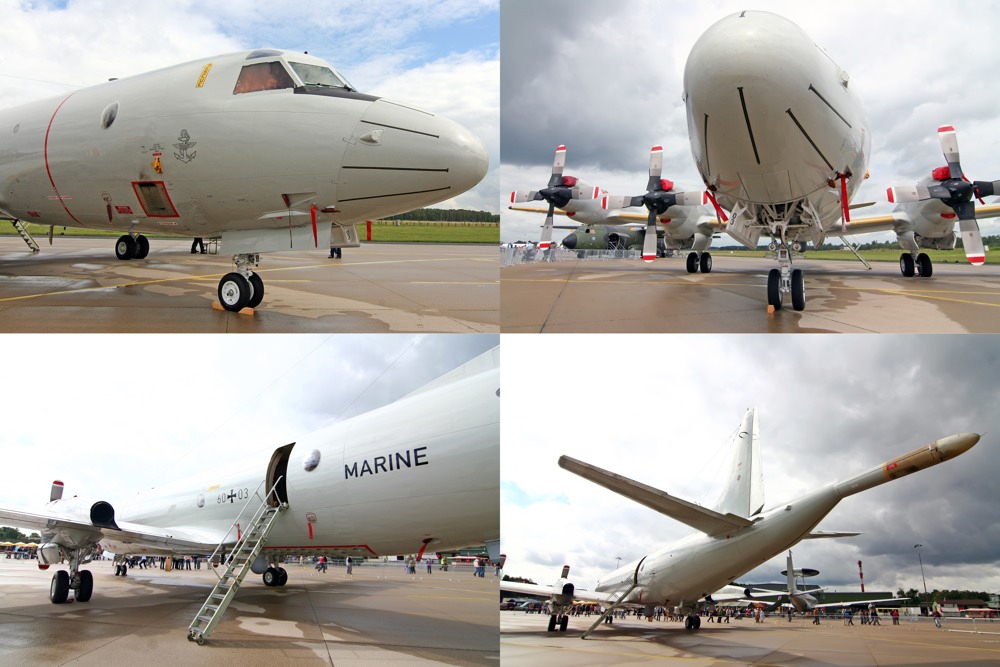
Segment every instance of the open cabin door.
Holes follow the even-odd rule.
[[[268,465],[266,487],[269,490],[277,483],[274,494],[268,496],[267,501],[270,506],[276,507],[281,503],[287,503],[287,489],[286,485],[287,477],[287,467],[290,456],[295,443],[291,443],[275,450]]]

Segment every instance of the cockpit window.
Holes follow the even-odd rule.
[[[233,92],[233,95],[260,91],[293,88],[295,83],[279,61],[246,65],[242,69]]]
[[[339,77],[329,68],[316,65],[293,62],[289,62],[290,66],[306,86],[317,86],[324,87],[353,89],[348,83]]]

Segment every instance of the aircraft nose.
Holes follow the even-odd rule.
[[[373,102],[361,116],[345,151],[338,196],[341,210],[348,208],[352,202],[381,200],[379,204],[397,211],[405,211],[439,202],[456,196],[476,185],[486,174],[489,162],[486,150],[481,141],[466,128],[444,117],[380,98]]]
[[[575,234],[570,234],[563,238],[561,243],[564,248],[571,250],[575,249],[577,245],[577,239]]]

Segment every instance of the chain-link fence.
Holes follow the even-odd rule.
[[[575,260],[639,259],[642,253],[637,250],[571,250],[554,246],[548,250],[541,250],[534,246],[511,246],[505,245],[501,247],[502,253],[502,267],[518,264],[540,262]]]

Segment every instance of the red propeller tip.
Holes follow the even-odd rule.
[[[556,150],[559,151],[566,151],[566,146],[564,145],[559,145]]]
[[[663,150],[662,146],[658,145],[652,147],[651,151],[655,152],[657,151],[661,151]]]
[[[551,243],[547,242],[543,242],[539,243],[539,248],[544,249],[542,250],[547,249],[550,247]]]
[[[938,132],[955,131],[953,126],[947,125],[938,128]]]
[[[642,257],[643,261],[649,263],[649,262],[653,262],[655,258],[655,255],[645,255],[645,253]]]
[[[981,265],[985,263],[985,256],[968,256],[968,260],[971,264],[976,266]]]

